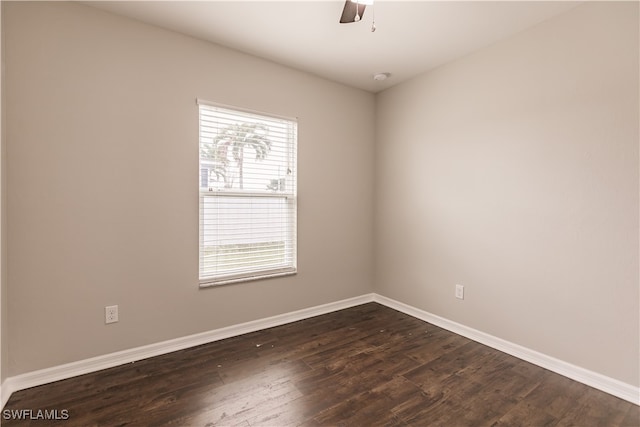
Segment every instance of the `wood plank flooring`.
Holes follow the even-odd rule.
[[[376,303],[370,303],[333,313],[141,361],[14,393],[3,411],[2,425],[126,426],[339,426],[640,426],[640,407],[614,397]],[[6,420],[7,410],[31,410],[34,418],[39,410],[57,410],[59,418],[67,412],[69,419],[54,421]]]

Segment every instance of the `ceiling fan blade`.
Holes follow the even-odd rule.
[[[351,0],[346,0],[342,15],[340,19],[340,23],[350,23],[355,22],[356,11],[358,14],[362,19],[366,6],[365,4],[352,2]]]

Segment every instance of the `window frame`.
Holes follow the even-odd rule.
[[[199,259],[198,276],[200,288],[205,288],[297,274],[297,176],[298,120],[295,118],[280,116],[269,113],[196,99],[198,107],[198,175],[199,206],[198,223],[199,245],[198,249]],[[288,162],[287,166],[291,173],[291,182],[286,191],[247,191],[240,189],[215,189],[202,187],[202,174],[203,166],[201,157],[202,131],[202,107],[210,109],[219,109],[240,115],[255,116],[264,120],[279,120],[288,123],[288,131],[292,132],[285,144],[287,152],[285,156]],[[204,241],[205,237],[204,224],[205,210],[204,206],[208,197],[215,202],[227,198],[246,198],[255,199],[267,198],[274,200],[284,200],[285,205],[281,208],[286,214],[286,220],[276,223],[279,227],[284,226],[286,230],[284,243],[283,264],[277,267],[258,267],[240,272],[203,275],[204,266]]]

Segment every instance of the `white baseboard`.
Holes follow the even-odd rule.
[[[192,335],[108,354],[22,374],[7,378],[1,386],[2,409],[13,392],[117,366],[164,354],[244,334],[285,324],[321,315],[373,301],[373,293],[283,314]]]
[[[640,388],[577,366],[485,333],[378,294],[367,294],[361,296],[231,326],[96,357],[27,373],[7,378],[0,386],[1,403],[3,408],[13,392],[88,373],[216,341],[309,318],[374,301],[381,304],[473,340],[615,396],[640,406]]]
[[[539,366],[574,380],[640,406],[640,388],[569,363],[485,333],[389,298],[374,293],[374,301],[452,332]]]

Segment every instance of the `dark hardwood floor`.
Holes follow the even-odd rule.
[[[269,329],[14,393],[3,411],[30,409],[35,417],[38,410],[57,410],[59,418],[68,413],[68,420],[46,421],[3,420],[3,425],[128,426],[164,425],[190,426],[478,426],[640,426],[640,407],[378,304],[368,304]]]

